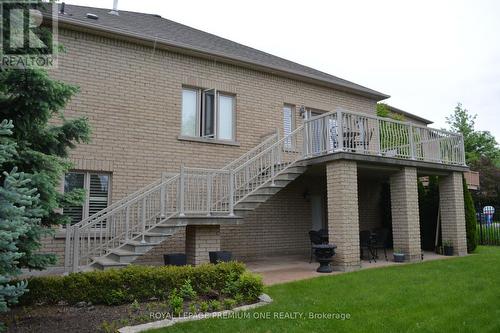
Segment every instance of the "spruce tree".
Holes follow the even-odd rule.
[[[0,312],[6,312],[9,305],[17,302],[17,298],[26,291],[26,282],[12,282],[13,278],[20,274],[19,264],[24,254],[19,246],[30,233],[36,233],[41,228],[40,219],[42,212],[39,202],[39,197],[27,174],[21,173],[14,167],[10,172],[2,171],[2,181],[0,185]],[[4,120],[0,124],[0,170],[4,170],[4,165],[10,161],[16,154],[16,144],[6,136],[11,135],[13,126],[11,121]]]
[[[17,242],[18,252],[22,254],[18,259],[17,268],[42,269],[55,262],[55,256],[50,254],[42,254],[38,253],[41,238],[53,230],[53,226],[68,223],[70,219],[63,217],[60,209],[68,205],[81,203],[83,196],[83,191],[73,191],[69,193],[60,193],[60,185],[65,173],[72,167],[68,157],[69,150],[75,147],[75,144],[88,142],[90,137],[90,128],[86,118],[65,119],[62,111],[79,88],[51,78],[46,70],[42,68],[6,68],[0,67],[0,120],[5,119],[11,120],[14,126],[11,138],[16,145],[17,153],[11,156],[2,166],[3,170],[11,170],[16,167],[30,179],[30,186],[36,189],[39,196],[38,201],[41,211],[41,228],[32,228]],[[0,177],[0,183],[4,183],[6,175]]]

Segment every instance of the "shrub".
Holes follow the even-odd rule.
[[[235,299],[229,298],[225,298],[223,302],[224,309],[228,310],[233,308],[237,305],[237,301]]]
[[[477,230],[477,223],[476,214],[472,197],[470,192],[468,189],[467,184],[464,177],[463,181],[464,201],[466,228],[467,250],[469,254],[476,249],[478,241]]]
[[[261,275],[253,274],[249,272],[244,272],[238,277],[237,288],[237,293],[234,294],[239,294],[243,295],[244,299],[249,302],[257,300],[259,296],[263,293],[264,288]]]
[[[211,300],[208,302],[209,308],[212,311],[219,311],[221,308],[221,302],[217,300]]]
[[[196,292],[193,288],[191,284],[191,280],[189,278],[187,279],[186,279],[182,286],[180,288],[179,292],[180,294],[183,298],[192,300],[192,299],[196,298],[197,294]]]
[[[179,295],[177,289],[174,288],[170,294],[168,298],[168,304],[173,315],[180,315],[183,310],[183,306],[184,302],[183,298]]]
[[[209,308],[209,303],[207,301],[204,301],[200,302],[199,306],[200,312],[207,312]]]
[[[154,297],[160,300],[166,300],[174,289],[185,292],[189,289],[186,282],[188,280],[192,290],[200,296],[211,296],[216,293],[222,295],[228,278],[238,277],[238,285],[237,292],[242,294],[248,300],[254,300],[263,288],[261,279],[246,271],[243,264],[235,262],[228,262],[215,265],[207,264],[194,267],[190,266],[166,266],[160,267],[131,265],[123,269],[74,273],[64,276],[34,277],[28,280],[28,292],[20,298],[20,305],[49,304],[55,304],[62,301],[72,304],[82,301],[110,305],[130,303],[135,300],[139,302],[146,301]]]

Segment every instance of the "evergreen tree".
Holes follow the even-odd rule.
[[[70,148],[74,148],[76,143],[88,142],[90,137],[90,128],[86,118],[66,119],[62,112],[71,97],[78,91],[77,87],[50,78],[46,70],[39,68],[6,68],[0,67],[0,119],[10,119],[14,125],[11,138],[16,144],[17,153],[3,163],[2,170],[11,170],[15,167],[31,179],[30,185],[37,190],[39,197],[38,201],[41,211],[41,224],[45,228],[32,228],[17,242],[18,252],[22,254],[18,259],[18,268],[43,269],[48,265],[55,263],[55,255],[37,253],[40,246],[40,239],[52,231],[52,226],[69,222],[61,213],[61,208],[68,205],[80,203],[83,199],[84,192],[79,190],[68,193],[60,193],[59,189],[65,173],[70,169],[71,164],[67,157]],[[0,183],[6,180],[0,178]]]
[[[467,184],[464,177],[463,182],[464,201],[465,209],[466,230],[467,246],[467,251],[470,253],[476,249],[478,240],[477,237],[477,222],[476,213],[474,208],[474,204],[471,193],[468,189]]]
[[[11,280],[20,274],[19,263],[24,254],[18,247],[30,233],[37,233],[36,229],[41,229],[40,218],[42,211],[39,204],[39,197],[26,174],[17,172],[15,166],[10,173],[3,171],[2,175],[3,181],[0,186],[0,312],[6,311],[9,305],[15,303],[17,299],[26,289],[26,282],[11,283]],[[0,169],[4,170],[3,166],[16,155],[16,144],[6,136],[12,134],[13,122],[4,120],[0,125]]]

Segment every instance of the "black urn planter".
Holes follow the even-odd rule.
[[[454,249],[453,246],[444,246],[443,249],[444,255],[447,256],[453,256]]]
[[[320,273],[330,273],[334,271],[331,265],[332,260],[335,253],[336,246],[332,244],[321,244],[319,245],[314,245],[313,247],[316,259],[320,264],[316,271]]]
[[[219,262],[228,262],[232,260],[232,253],[229,251],[210,251],[209,254],[210,263],[215,264]]]
[[[187,265],[187,263],[186,254],[182,253],[174,253],[170,254],[165,254],[164,257],[164,261],[165,265],[182,266]]]
[[[405,254],[403,253],[395,253],[393,254],[394,258],[394,262],[398,262],[400,263],[405,261]]]

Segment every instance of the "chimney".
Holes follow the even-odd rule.
[[[65,2],[62,2],[60,7],[60,11],[59,13],[63,15],[65,14]]]
[[[118,4],[118,0],[113,0],[113,8],[109,13],[109,14],[119,16],[118,9],[117,10]]]

